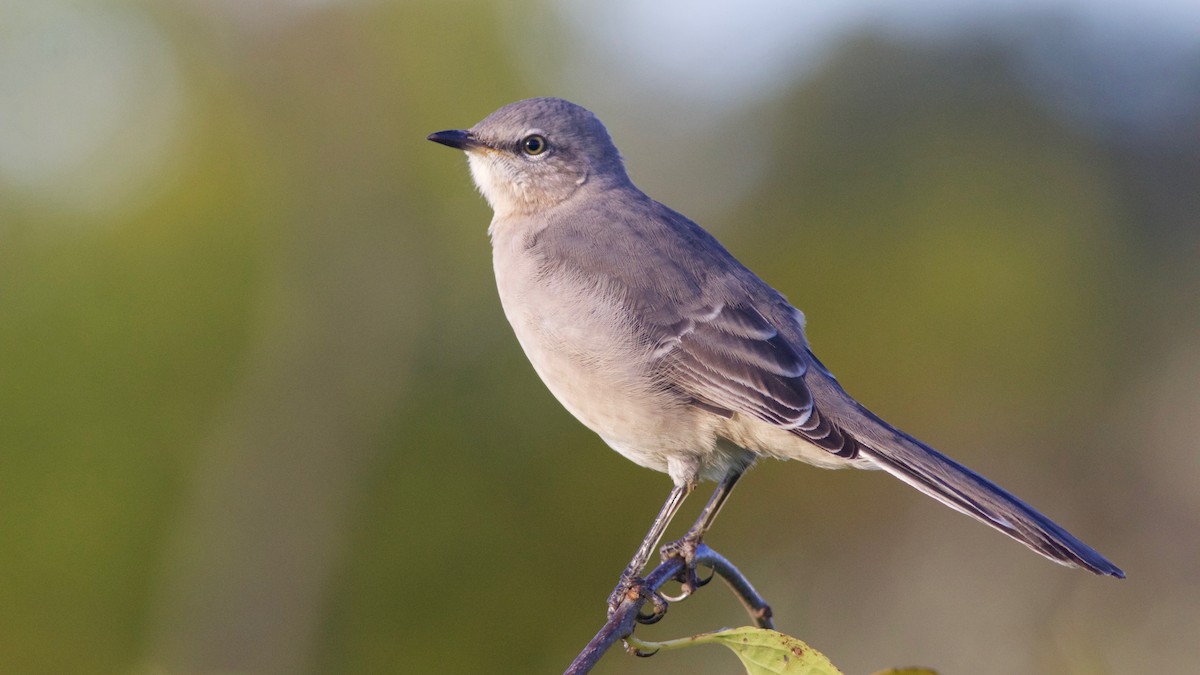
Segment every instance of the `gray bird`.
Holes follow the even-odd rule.
[[[1120,578],[1125,574],[1096,551],[1007,491],[882,420],[848,395],[810,349],[804,333],[804,314],[732,256],[712,235],[682,215],[647,196],[632,183],[606,127],[589,110],[559,98],[534,98],[504,106],[468,130],[439,131],[428,139],[466,152],[474,181],[495,213],[489,228],[497,286],[505,314],[534,369],[563,406],[614,449],[637,464],[669,474],[675,486],[610,599],[610,608],[641,581],[639,575],[680,504],[702,479],[718,481],[717,489],[694,525],[669,551],[688,557],[703,537],[736,481],[758,458],[797,459],[825,468],[882,469],[933,498],[1000,531],[1053,561]]]

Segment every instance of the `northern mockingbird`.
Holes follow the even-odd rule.
[[[1059,563],[1123,579],[1124,573],[1093,549],[1007,491],[880,419],[847,394],[812,352],[804,335],[804,315],[727,251],[712,235],[679,213],[648,197],[630,181],[619,153],[602,122],[588,110],[560,98],[534,98],[504,106],[468,130],[436,131],[428,139],[466,152],[474,181],[495,213],[489,228],[498,291],[506,315],[533,368],[562,405],[610,446],[639,465],[667,473],[675,486],[610,599],[610,607],[639,582],[639,574],[679,506],[701,479],[718,481],[716,490],[691,530],[670,550],[687,556],[701,540],[739,476],[760,457],[801,460],[825,468],[882,469],[939,501],[998,530]]]

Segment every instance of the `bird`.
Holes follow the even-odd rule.
[[[668,474],[673,484],[671,492],[609,598],[610,614],[628,591],[640,592],[641,572],[681,504],[702,481],[716,481],[716,489],[687,534],[662,549],[663,554],[692,556],[740,477],[759,459],[800,460],[821,468],[880,469],[934,499],[1005,534],[1054,562],[1121,579],[1124,572],[1088,545],[1006,490],[880,418],[848,394],[813,352],[805,335],[805,315],[730,253],[711,233],[636,188],[605,125],[588,109],[561,98],[542,97],[506,104],[470,128],[434,132],[427,139],[465,152],[473,181],[494,213],[488,228],[497,288],[504,313],[534,370],[562,406],[613,449],[638,465]]]

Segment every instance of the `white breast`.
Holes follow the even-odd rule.
[[[668,458],[693,457],[701,465],[717,443],[710,425],[696,420],[696,410],[655,387],[650,375],[650,349],[637,343],[635,332],[613,290],[588,286],[586,281],[568,272],[552,275],[539,274],[539,261],[523,247],[523,235],[492,225],[494,266],[502,306],[525,353],[542,380],[563,406],[616,450],[638,464],[661,471],[668,471]]]

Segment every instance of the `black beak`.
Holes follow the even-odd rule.
[[[465,150],[480,145],[466,130],[446,130],[437,132],[430,134],[427,138],[428,140],[461,150]]]

